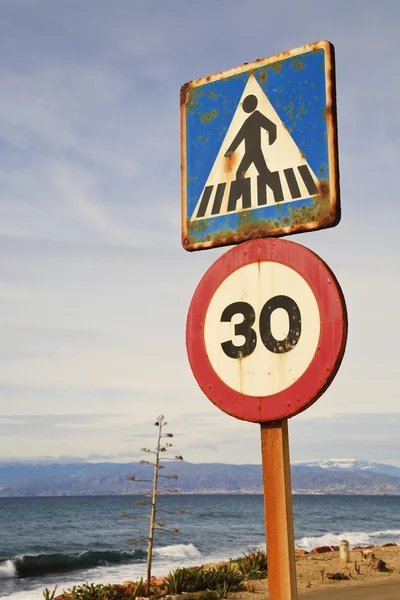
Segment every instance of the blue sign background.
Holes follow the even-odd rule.
[[[311,220],[315,221],[315,201],[319,202],[317,219],[327,220],[322,226],[337,224],[327,222],[331,213],[329,186],[331,175],[329,167],[327,109],[325,49],[319,48],[224,78],[191,87],[186,100],[186,209],[188,224],[186,235],[190,244],[200,244],[211,239],[215,241],[214,246],[236,241],[222,242],[231,234],[235,234],[243,223],[243,213],[232,213],[189,223],[236,110],[250,74],[254,76],[315,174],[326,191],[323,196],[275,204],[246,211],[245,217],[254,226],[259,222],[265,232],[260,235],[267,235],[265,221],[274,236],[273,230],[292,226],[295,233],[296,225],[304,225]],[[284,235],[281,231],[274,235]]]

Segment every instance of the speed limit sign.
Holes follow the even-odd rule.
[[[347,334],[347,314],[343,295],[334,275],[328,267],[315,253],[296,243],[279,239],[262,239],[247,242],[230,250],[213,264],[199,283],[192,300],[187,318],[186,341],[190,365],[199,385],[208,398],[223,411],[242,420],[264,423],[288,418],[306,409],[325,391],[335,376],[343,357]]]

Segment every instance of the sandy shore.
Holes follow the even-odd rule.
[[[350,551],[350,563],[344,567],[340,564],[339,552],[335,551],[326,553],[296,556],[296,567],[299,596],[313,600],[384,600],[400,600],[400,546],[393,547],[377,547],[363,551],[358,549]],[[239,600],[254,600],[268,597],[268,587],[267,580],[248,582],[250,591],[241,591],[232,595],[232,599]],[[390,571],[378,571],[378,560],[384,561]],[[342,580],[330,579],[330,574],[341,573],[348,578]]]
[[[387,581],[376,584],[362,584],[345,589],[326,589],[312,592],[300,593],[299,599],[310,600],[399,600],[400,596],[400,581]]]
[[[310,553],[296,555],[297,586],[300,598],[312,600],[400,600],[400,546],[386,546],[350,550],[350,562],[346,565],[341,564],[338,551],[320,552],[314,551]],[[230,600],[265,600],[269,598],[268,589],[268,579],[245,581],[240,591],[231,594]],[[128,591],[132,591],[131,586],[136,585],[131,582],[123,582],[123,587]],[[162,585],[163,577],[154,578],[154,585]],[[185,594],[181,596],[190,599],[194,594]],[[61,593],[55,600],[64,600]],[[213,564],[205,564],[205,568],[216,566]]]
[[[335,585],[329,586],[320,586],[319,589],[309,590],[299,590],[299,599],[310,600],[400,600],[400,575],[396,578],[378,583],[355,582],[352,586]],[[251,594],[239,592],[231,596],[237,600],[251,598],[254,600],[265,600],[269,598],[267,583],[263,582],[257,585],[257,591]]]

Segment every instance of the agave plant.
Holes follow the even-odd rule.
[[[266,551],[258,549],[251,549],[249,552],[236,560],[237,568],[244,577],[248,579],[261,579],[267,577],[268,572]]]

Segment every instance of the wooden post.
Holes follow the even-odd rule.
[[[293,520],[288,431],[287,420],[261,424],[261,441],[264,495],[264,502],[268,568],[269,596],[271,600],[298,600],[297,590]]]

